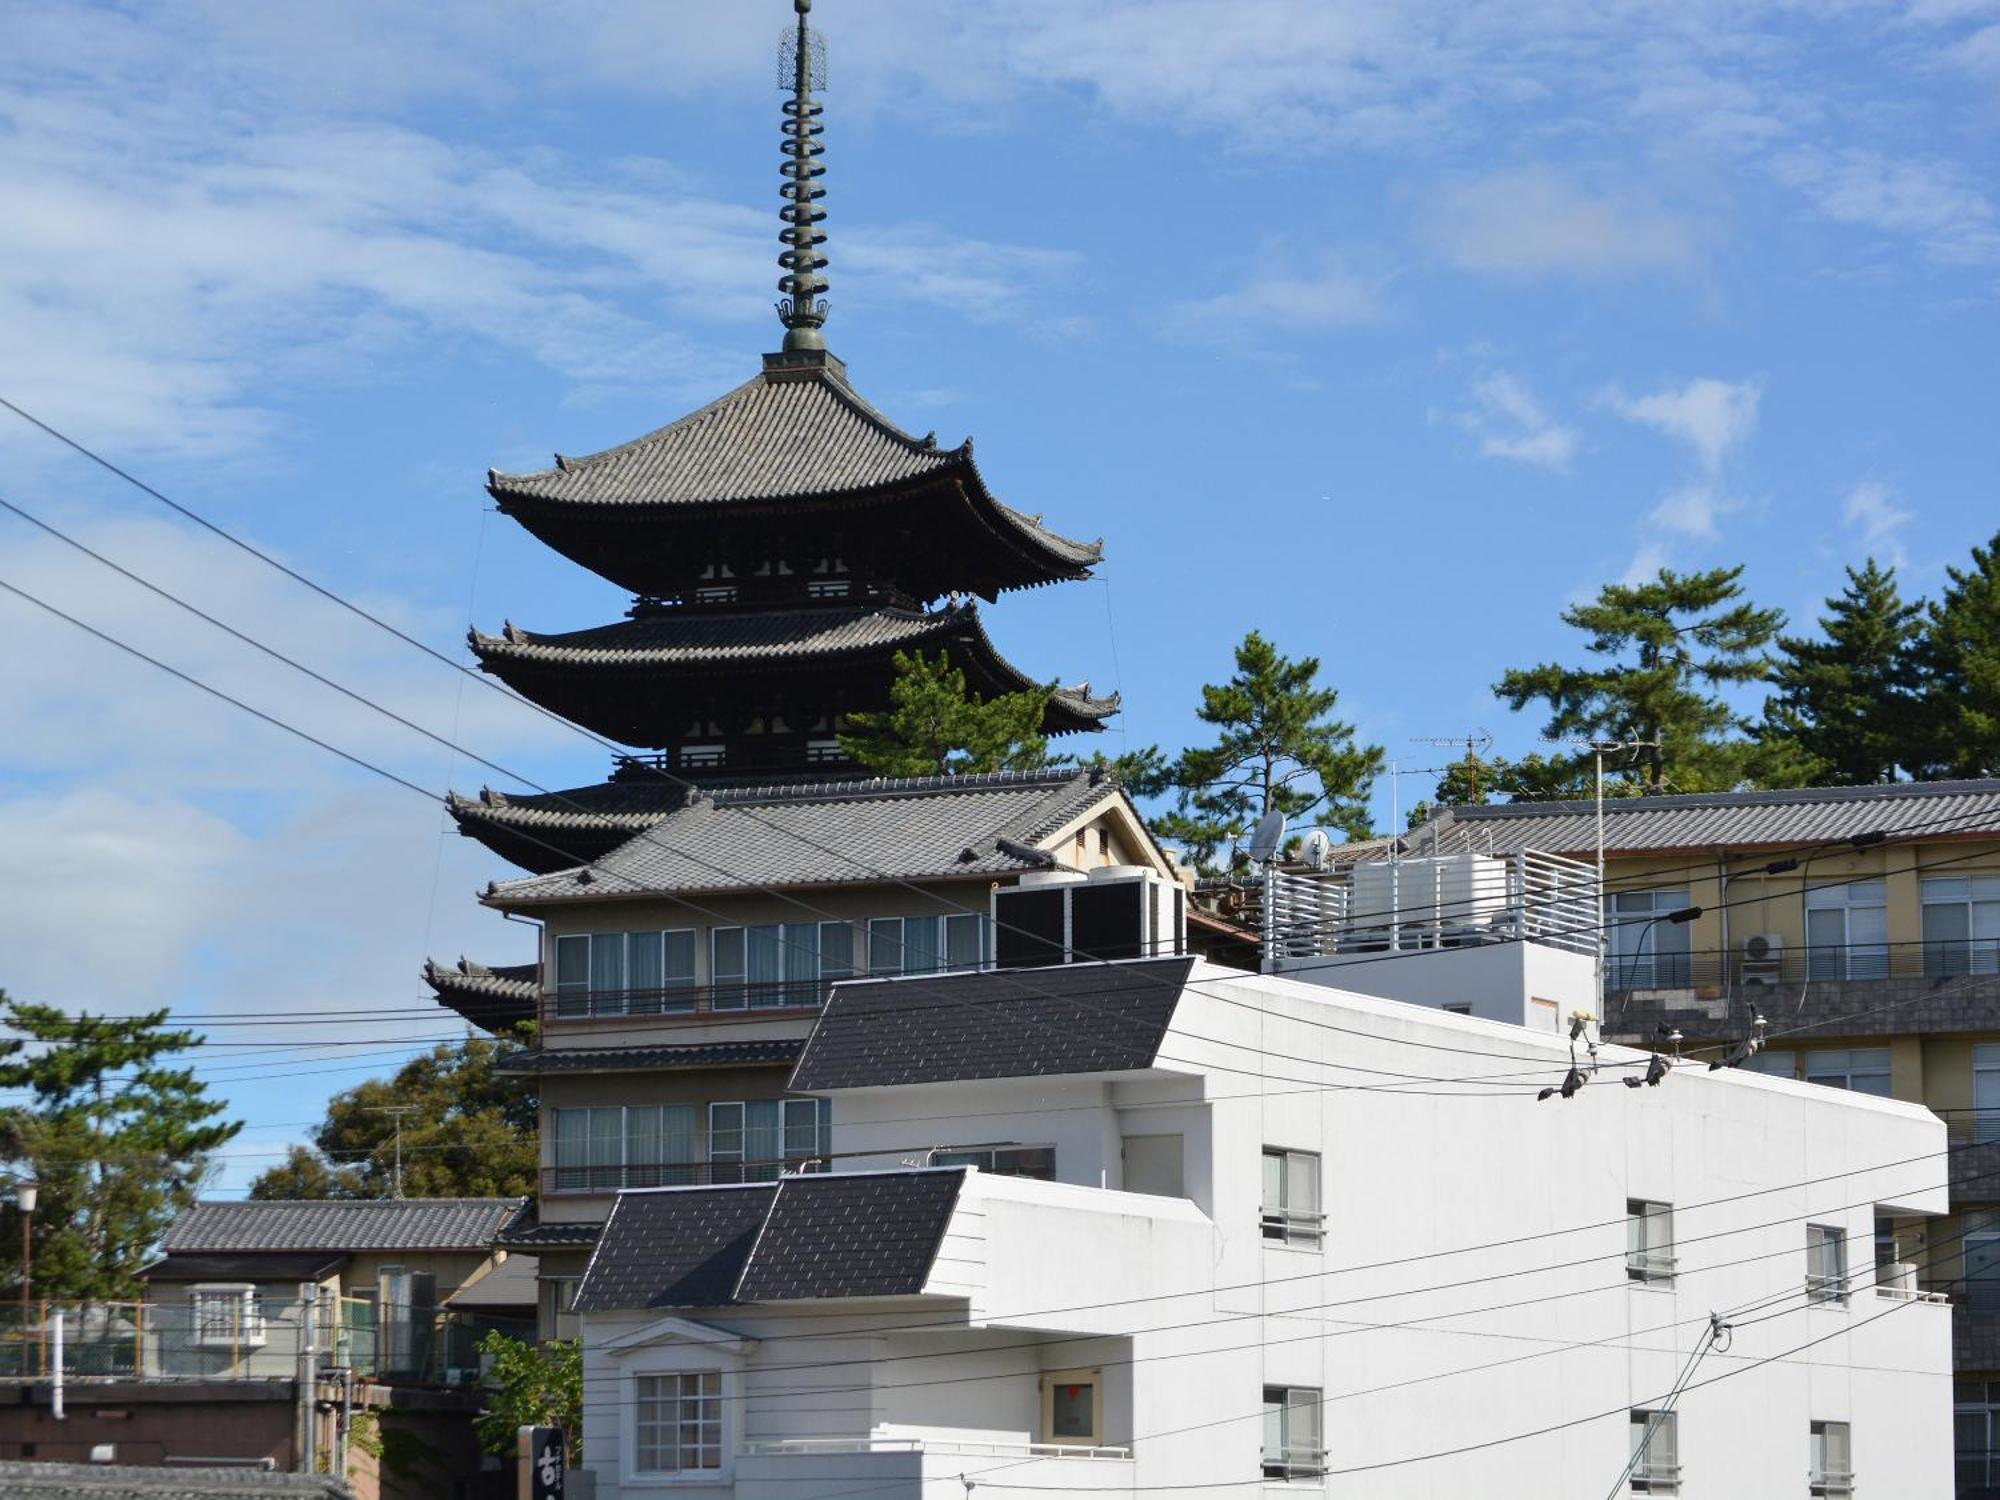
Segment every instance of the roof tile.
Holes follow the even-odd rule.
[[[505,1222],[519,1210],[522,1200],[514,1198],[383,1200],[291,1200],[197,1203],[177,1217],[162,1237],[161,1248],[170,1254],[181,1252],[485,1250]]]

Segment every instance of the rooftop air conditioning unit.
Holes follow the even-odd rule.
[[[1783,935],[1765,932],[1750,935],[1743,942],[1740,970],[1741,982],[1747,987],[1776,986],[1780,981],[1784,948]]]

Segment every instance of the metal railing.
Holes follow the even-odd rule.
[[[544,1196],[570,1196],[614,1193],[623,1189],[720,1185],[778,1180],[782,1174],[829,1170],[830,1159],[817,1156],[795,1156],[777,1160],[760,1160],[744,1162],[712,1161],[639,1164],[549,1166],[541,1169],[541,1189]]]
[[[296,1379],[306,1344],[304,1307],[290,1284],[220,1289],[185,1295],[177,1288],[151,1300],[33,1305],[25,1322],[17,1305],[0,1305],[0,1380],[46,1380],[54,1374],[56,1313],[63,1315],[62,1374],[68,1381],[251,1381]],[[352,1368],[359,1377],[426,1385],[466,1384],[477,1378],[480,1362],[475,1345],[490,1329],[532,1339],[533,1319],[488,1318],[451,1310],[419,1309],[385,1324],[373,1299],[323,1297],[318,1305],[312,1345],[321,1366]]]
[[[1317,1246],[1324,1241],[1326,1215],[1322,1212],[1311,1212],[1266,1206],[1261,1210],[1260,1223],[1262,1237],[1269,1241]]]
[[[830,985],[848,974],[806,981],[750,982],[740,981],[699,986],[693,984],[599,990],[559,988],[545,992],[542,998],[543,1020],[565,1021],[631,1017],[701,1017],[721,1013],[735,1015],[757,1011],[789,1011],[817,1009],[825,1002]]]
[[[826,1437],[746,1440],[738,1449],[741,1456],[825,1455],[909,1452],[972,1456],[1053,1458],[1130,1461],[1133,1450],[1122,1446],[905,1437],[871,1435],[858,1437]]]
[[[1326,1455],[1323,1449],[1313,1448],[1289,1447],[1277,1453],[1265,1453],[1262,1462],[1263,1477],[1285,1480],[1322,1477],[1326,1468]]]
[[[1524,941],[1592,955],[1597,951],[1600,924],[1595,871],[1591,866],[1558,856],[1526,851],[1504,856],[1448,856],[1372,862],[1322,874],[1303,874],[1271,869],[1264,878],[1262,904],[1264,957],[1282,968],[1286,962],[1348,954],[1435,950]]]

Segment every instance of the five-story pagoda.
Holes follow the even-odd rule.
[[[1087,575],[1102,546],[1068,540],[993,497],[973,460],[971,439],[949,450],[904,432],[859,396],[826,344],[821,116],[824,50],[805,22],[811,0],[794,0],[799,22],[788,51],[779,313],[786,337],[751,380],[704,408],[623,445],[531,474],[489,473],[488,488],[498,507],[555,550],[636,596],[625,620],[568,634],[470,633],[481,666],[536,703],[636,752],[619,756],[607,783],[555,793],[452,798],[459,827],[514,863],[537,872],[594,860],[673,810],[692,786],[826,780],[861,774],[837,741],[850,714],[888,707],[896,652],[946,652],[981,697],[1038,685],[999,654],[983,629],[975,599]],[[1097,729],[1117,705],[1082,686],[1053,693],[1044,726],[1052,735]]]

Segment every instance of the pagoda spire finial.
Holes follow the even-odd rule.
[[[812,0],[792,0],[797,14],[796,30],[786,29],[779,44],[779,87],[791,90],[792,97],[784,102],[785,130],[781,217],[786,225],[778,237],[787,247],[778,259],[785,273],[776,284],[784,296],[775,304],[787,332],[782,346],[786,352],[826,349],[821,329],[827,315],[825,267],[828,259],[818,249],[827,237],[818,227],[826,212],[818,205],[825,192],[819,180],[824,175],[821,111],[813,90],[825,88],[826,58],[824,38],[806,22]]]

